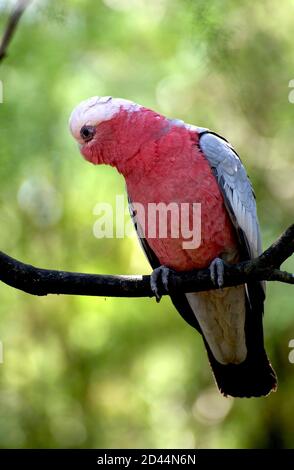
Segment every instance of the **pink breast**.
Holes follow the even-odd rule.
[[[142,204],[145,210],[144,220],[138,211],[139,223],[144,224],[146,239],[161,263],[177,270],[188,270],[207,267],[214,258],[224,254],[228,260],[236,255],[237,244],[235,232],[225,207],[223,198],[216,180],[206,159],[195,144],[195,134],[192,140],[183,135],[177,130],[173,136],[168,135],[159,142],[157,152],[159,156],[156,163],[148,173],[142,176],[140,182],[133,181],[131,177],[127,179],[127,187],[132,201]],[[196,248],[184,248],[183,243],[187,241],[187,237],[182,235],[181,224],[179,228],[179,238],[174,237],[175,233],[171,234],[171,217],[168,217],[167,232],[167,238],[158,238],[159,223],[157,218],[157,229],[156,238],[153,238],[154,230],[151,237],[148,228],[154,229],[155,220],[150,215],[154,215],[154,210],[149,211],[150,203],[177,204],[181,215],[181,203],[189,204],[189,227],[199,231],[193,235],[195,241],[199,240],[201,245]],[[193,218],[193,203],[201,204],[201,220]],[[196,214],[200,211],[198,206]]]

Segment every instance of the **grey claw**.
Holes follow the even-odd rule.
[[[220,258],[215,258],[211,263],[209,267],[210,275],[212,281],[217,287],[222,288],[224,283],[224,263],[222,259]]]
[[[165,266],[160,266],[153,271],[150,277],[150,284],[152,292],[155,294],[156,300],[158,303],[161,299],[162,295],[160,293],[160,289],[162,292],[162,287],[164,288],[167,293],[168,291],[168,281],[169,277],[170,269]]]
[[[161,275],[161,280],[164,287],[167,292],[168,292],[169,288],[169,281],[170,269],[164,266],[162,266]]]
[[[158,285],[158,281],[160,276],[160,272],[158,272],[158,268],[154,270],[150,277],[150,283],[151,289],[155,295],[157,303],[158,302],[161,300],[161,295],[159,294]]]

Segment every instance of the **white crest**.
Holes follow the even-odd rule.
[[[101,97],[96,96],[81,102],[72,112],[69,121],[70,130],[73,136],[78,142],[83,143],[83,141],[80,136],[80,130],[85,125],[91,125],[95,126],[100,123],[112,119],[120,110],[122,108],[132,112],[137,111],[141,108],[141,106],[131,101],[119,98],[112,98],[111,96]]]

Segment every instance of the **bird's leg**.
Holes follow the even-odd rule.
[[[223,260],[222,259],[217,257],[211,263],[209,267],[210,275],[211,281],[212,279],[213,284],[219,288],[222,288],[224,283],[224,268],[225,264]]]
[[[168,267],[167,267],[163,265],[153,270],[151,275],[150,278],[150,284],[152,292],[155,294],[156,300],[158,303],[161,299],[162,295],[163,294],[159,293],[163,291],[168,292],[168,285],[169,275],[171,271]]]

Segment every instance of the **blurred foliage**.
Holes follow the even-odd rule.
[[[293,219],[294,105],[289,102],[289,81],[294,78],[293,32],[294,2],[213,0],[102,0],[41,1],[35,0],[25,14],[0,71],[5,100],[0,106],[0,194],[0,250],[42,267],[102,273],[149,273],[150,269],[135,239],[98,240],[93,236],[94,208],[98,201],[114,202],[115,194],[124,194],[124,181],[112,168],[96,168],[83,161],[68,131],[67,121],[72,108],[81,100],[93,95],[110,95],[128,98],[173,117],[210,128],[226,136],[240,152],[255,187],[264,242],[268,246]],[[220,397],[214,385],[201,339],[180,317],[166,298],[158,305],[151,299],[108,299],[52,296],[47,298],[35,298],[0,284],[0,338],[4,346],[4,363],[0,365],[0,447],[245,447],[293,447],[294,365],[288,361],[289,340],[294,338],[293,290],[290,286],[271,283],[268,287],[265,321],[266,344],[279,377],[279,388],[276,394],[260,399],[230,400]],[[0,30],[4,28],[13,1],[0,0]],[[286,267],[294,272],[294,261],[289,260]]]

